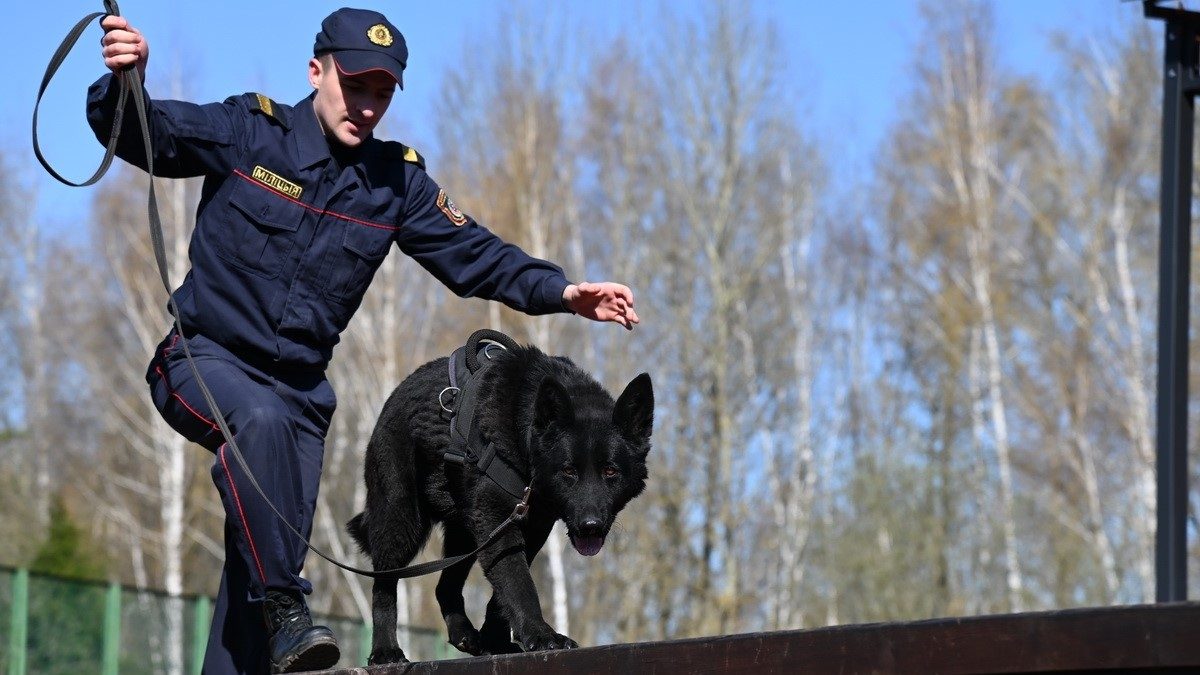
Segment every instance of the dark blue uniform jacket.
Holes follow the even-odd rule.
[[[568,282],[559,266],[531,257],[459,212],[425,171],[421,157],[402,144],[369,138],[351,158],[333,156],[314,113],[311,96],[294,106],[280,105],[258,94],[246,94],[205,106],[167,99],[149,102],[155,175],[174,178],[205,177],[189,252],[191,270],[174,294],[186,333],[201,333],[245,358],[292,368],[323,368],[373,276],[393,242],[458,295],[495,299],[530,315],[564,311],[560,299]],[[87,117],[99,140],[106,143],[115,110],[118,90],[109,74],[89,88]],[[134,109],[129,103],[117,156],[145,170],[144,151]]]

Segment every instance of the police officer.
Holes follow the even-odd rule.
[[[215,453],[212,475],[225,510],[225,562],[204,664],[205,673],[287,672],[334,666],[340,653],[330,629],[312,624],[304,598],[312,586],[301,575],[306,548],[267,507],[229,452],[181,352],[185,339],[253,474],[271,501],[307,538],[311,532],[325,437],[337,401],[324,373],[333,349],[385,255],[394,243],[457,294],[497,300],[531,315],[565,311],[631,328],[638,322],[629,288],[612,282],[570,284],[559,267],[503,242],[460,210],[426,172],[423,159],[414,149],[372,135],[402,82],[408,53],[403,35],[382,14],[343,7],[323,20],[307,70],[314,93],[292,107],[255,93],[205,105],[169,100],[150,100],[149,120],[157,176],[205,177],[189,251],[191,269],[175,293],[184,335],[171,331],[155,351],[146,375],[156,407],[175,430]],[[145,38],[122,17],[102,20],[104,65],[114,71],[133,65],[144,75],[150,48]],[[119,88],[108,73],[89,89],[87,116],[99,140],[108,140]],[[145,170],[144,151],[131,105],[117,155]]]

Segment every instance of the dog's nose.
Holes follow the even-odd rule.
[[[592,517],[584,520],[580,525],[579,531],[582,536],[590,536],[600,534],[602,533],[602,522],[597,518]]]

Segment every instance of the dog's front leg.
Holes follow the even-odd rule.
[[[480,631],[485,650],[492,654],[498,654],[520,652],[521,648],[513,642],[512,630],[497,593],[494,592],[487,605],[485,619]],[[551,532],[555,521],[538,517],[534,513],[522,528],[525,544],[526,565],[530,566]]]
[[[528,565],[526,546],[521,533],[510,533],[495,544],[479,554],[479,560],[486,576],[493,588],[493,598],[508,620],[515,640],[526,651],[535,651],[578,647],[577,643],[569,638],[556,632],[543,618],[537,593]]]
[[[513,642],[511,627],[497,596],[493,594],[488,603],[486,609],[484,622],[479,631],[481,642],[486,653],[495,654],[520,653],[522,649]]]

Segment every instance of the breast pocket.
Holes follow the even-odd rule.
[[[332,253],[333,260],[325,292],[326,296],[341,303],[354,304],[361,298],[387,253],[392,242],[394,231],[387,229],[346,221],[340,249],[336,248]]]
[[[217,249],[227,261],[262,277],[272,278],[278,275],[295,242],[295,234],[305,213],[304,206],[268,189],[240,180],[230,193],[225,216],[229,227],[228,236],[217,242]]]

